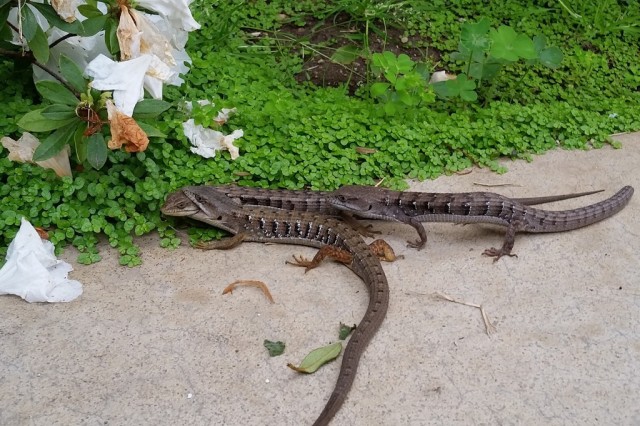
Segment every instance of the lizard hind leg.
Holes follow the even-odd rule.
[[[327,257],[344,264],[347,265],[351,263],[353,259],[353,255],[349,251],[336,247],[327,245],[320,248],[313,258],[314,259],[309,260],[302,256],[293,256],[293,261],[287,261],[286,263],[294,266],[305,267],[305,273],[312,269],[316,268]]]
[[[370,243],[369,246],[374,254],[382,261],[392,262],[400,258],[404,258],[404,255],[396,255],[393,249],[385,240],[381,239],[377,239]]]
[[[517,223],[512,223],[507,229],[504,242],[501,248],[499,249],[492,247],[485,250],[482,254],[490,257],[494,257],[493,263],[498,261],[502,256],[517,257],[517,255],[511,252],[513,248],[515,241],[515,236],[517,229]]]

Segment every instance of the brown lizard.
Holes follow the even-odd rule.
[[[330,202],[334,192],[326,191],[300,190],[268,189],[231,185],[205,186],[212,190],[223,192],[229,197],[244,205],[257,205],[268,206],[288,210],[315,212],[327,215],[338,216],[344,211],[336,207]],[[604,190],[538,197],[518,198],[512,198],[512,200],[525,205],[537,205],[590,195],[601,192]],[[404,194],[418,198],[427,197],[434,194],[419,192],[404,192]],[[369,187],[359,186],[353,186],[347,188],[363,188],[366,192]]]
[[[388,308],[389,298],[389,289],[386,277],[378,259],[357,232],[336,218],[314,214],[288,211],[262,206],[241,206],[221,192],[213,193],[201,187],[186,187],[169,195],[161,210],[164,215],[189,217],[235,234],[232,238],[200,245],[199,247],[209,249],[224,249],[233,247],[243,241],[273,242],[311,246],[321,248],[312,261],[295,258],[297,266],[305,266],[308,270],[318,265],[325,256],[333,257],[346,264],[367,284],[369,292],[369,303],[364,317],[355,330],[346,347],[338,379],[331,396],[313,426],[327,425],[342,405],[353,383],[361,355],[383,321]]]
[[[308,212],[314,212],[339,217],[366,237],[373,237],[376,232],[371,231],[369,227],[363,225],[354,219],[353,215],[334,206],[331,202],[333,192],[323,191],[275,189],[267,189],[248,187],[242,187],[235,185],[222,185],[218,186],[203,186],[202,191],[211,191],[222,192],[239,203],[245,205],[257,205],[273,207],[281,209]],[[559,201],[594,194],[603,190],[540,197],[518,198],[512,199],[524,205],[533,205]],[[408,196],[412,196],[419,200],[423,198],[428,202],[428,197],[435,195],[430,193],[414,192],[404,192]],[[366,192],[368,187],[352,187],[356,188],[364,188],[363,195],[368,195]],[[367,215],[363,217],[373,219]]]
[[[514,245],[516,232],[546,233],[567,231],[586,226],[610,217],[624,208],[634,193],[632,186],[625,186],[613,196],[600,202],[580,208],[562,211],[550,211],[533,208],[509,198],[488,192],[452,193],[431,193],[399,192],[376,187],[346,186],[335,191],[331,201],[335,207],[362,218],[381,219],[406,223],[414,227],[420,236],[420,240],[408,244],[414,247],[423,248],[427,240],[426,231],[420,222],[489,223],[507,227],[504,243],[500,249],[492,248],[485,250],[482,254],[494,257],[495,262],[503,255],[516,256],[510,252]]]

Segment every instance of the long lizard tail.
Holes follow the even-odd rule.
[[[614,215],[624,208],[628,203],[634,192],[633,186],[625,186],[610,198],[594,204],[579,208],[562,211],[546,211],[530,208],[531,215],[526,219],[523,231],[536,233],[559,232],[572,230],[592,224]]]

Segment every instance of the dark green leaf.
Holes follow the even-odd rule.
[[[59,61],[59,65],[61,72],[63,76],[66,80],[69,85],[79,92],[85,92],[87,87],[87,83],[80,68],[70,59],[66,55],[61,55]]]
[[[12,5],[9,5],[5,4],[1,6],[0,7],[0,29],[4,29],[6,25],[8,16],[12,8]],[[9,0],[0,0],[0,4],[3,1],[11,1]]]
[[[87,160],[91,166],[98,170],[102,168],[106,162],[108,154],[108,150],[107,145],[102,134],[98,132],[90,136],[87,140]]]
[[[378,82],[371,85],[370,92],[373,97],[378,97],[385,93],[390,86],[390,85],[391,84],[387,83]]]
[[[439,96],[443,98],[448,98],[456,95],[451,93],[450,87],[446,84],[448,82],[446,81],[441,81],[439,82],[433,83],[431,84],[433,88],[435,93]]]
[[[53,81],[43,80],[36,83],[36,88],[42,97],[55,103],[60,103],[76,107],[76,105],[80,102],[73,93],[72,93],[65,87],[59,83]]]
[[[406,74],[413,70],[415,63],[413,60],[411,60],[409,56],[405,54],[400,54],[397,58],[396,67],[397,65],[397,71],[401,73]]]
[[[529,59],[533,59],[537,57],[534,43],[530,38],[523,34],[517,34],[513,28],[506,26],[501,26],[496,30],[490,31],[490,38],[492,42],[490,53],[495,58],[507,60],[511,62],[515,62],[520,58]]]
[[[45,118],[57,121],[65,120],[71,118],[76,118],[75,108],[68,105],[60,104],[54,104],[47,107],[41,110],[42,116]]]
[[[72,141],[73,135],[77,128],[82,123],[71,123],[64,127],[57,129],[42,142],[35,151],[33,157],[33,161],[44,161],[58,154],[66,145]]]
[[[49,59],[49,49],[47,37],[46,35],[40,26],[37,26],[36,29],[35,34],[32,39],[28,41],[28,45],[34,56],[36,60],[42,64],[45,64]]]
[[[115,56],[120,50],[118,41],[117,36],[117,30],[118,22],[114,19],[108,19],[105,24],[105,43],[108,50],[111,54]]]
[[[540,52],[540,62],[544,65],[550,68],[557,68],[563,60],[563,54],[561,50],[556,46],[552,46],[545,49]]]
[[[333,360],[339,355],[342,349],[342,342],[336,342],[336,343],[320,348],[314,350],[306,356],[299,366],[295,366],[289,363],[287,366],[300,373],[312,373],[316,371],[324,364]]]
[[[107,15],[103,15],[99,16],[93,17],[87,19],[82,22],[84,29],[82,36],[84,37],[88,37],[92,36],[96,34],[104,29],[107,21],[107,20],[111,18]]]
[[[0,0],[0,8],[1,8],[8,4],[11,0]],[[0,21],[1,23],[1,19]]]
[[[44,16],[51,25],[61,29],[66,32],[73,34],[83,35],[83,25],[79,20],[69,23],[60,18],[56,11],[50,4],[36,3],[29,3],[34,7]]]
[[[171,107],[170,103],[161,100],[151,99],[144,99],[136,104],[133,113],[133,117],[137,119],[154,118]]]
[[[23,116],[17,123],[20,127],[28,131],[35,132],[43,132],[58,129],[73,122],[77,119],[74,117],[62,120],[53,120],[42,115],[43,109],[32,111]]]
[[[84,17],[89,18],[101,16],[104,16],[102,12],[94,5],[87,4],[83,4],[78,6],[78,10]]]
[[[22,33],[25,38],[28,42],[34,38],[39,27],[37,20],[34,13],[29,6],[25,4],[21,9],[22,27]]]
[[[533,37],[533,40],[534,46],[537,52],[541,52],[546,46],[546,37],[543,35],[537,35]]]
[[[360,50],[357,46],[351,45],[347,45],[339,48],[332,54],[331,59],[332,61],[337,63],[346,65],[351,63],[358,58],[360,54]]]
[[[469,52],[486,50],[489,46],[489,38],[487,37],[490,27],[490,22],[488,18],[482,18],[481,20],[475,23],[466,23],[462,25],[460,39],[462,44]]]
[[[74,133],[73,139],[74,141],[75,152],[78,163],[83,163],[87,158],[87,137],[84,136],[84,130],[85,130],[83,126],[79,126]]]
[[[268,351],[270,357],[273,357],[281,355],[284,352],[285,348],[285,343],[281,341],[276,342],[265,339],[263,343],[264,346]]]
[[[166,138],[166,135],[159,130],[152,126],[146,123],[141,122],[137,122],[141,129],[146,133],[148,137],[153,137]]]

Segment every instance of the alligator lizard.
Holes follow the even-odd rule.
[[[283,209],[310,212],[315,212],[327,215],[337,216],[341,214],[341,209],[337,208],[331,203],[330,199],[334,193],[329,191],[270,189],[243,187],[234,185],[205,186],[219,192],[223,192],[229,197],[244,205],[260,205]],[[524,205],[535,205],[553,202],[595,194],[603,190],[538,197],[520,198],[512,198],[512,200]],[[403,192],[407,196],[419,198],[423,196],[427,197],[435,194],[419,192]],[[362,186],[350,186],[356,190],[363,187],[363,196],[367,196],[370,187]]]
[[[303,245],[322,248],[311,262],[299,261],[300,266],[315,267],[323,256],[337,250],[348,255],[342,259],[368,286],[369,294],[369,303],[364,317],[353,333],[345,350],[339,376],[333,391],[323,410],[315,422],[314,426],[327,425],[343,403],[353,383],[360,358],[367,345],[383,321],[388,308],[389,298],[389,290],[386,277],[378,259],[357,232],[339,220],[328,216],[282,210],[261,206],[242,206],[230,199],[222,192],[216,193],[208,190],[204,187],[187,187],[169,195],[161,210],[163,214],[171,216],[186,216],[209,224],[235,234],[233,238],[207,244],[204,248],[230,248],[243,241],[273,242]]]
[[[613,196],[600,202],[580,208],[562,211],[550,211],[533,208],[509,198],[488,192],[452,193],[430,193],[400,192],[374,187],[346,186],[335,191],[331,201],[335,207],[364,218],[392,220],[409,224],[417,230],[421,240],[408,244],[420,249],[425,245],[427,238],[425,229],[420,222],[487,223],[508,227],[504,242],[500,249],[492,248],[485,250],[483,254],[494,257],[495,262],[503,255],[516,256],[510,252],[514,245],[516,232],[546,233],[567,231],[586,226],[610,217],[624,208],[634,193],[632,186],[625,186]]]
[[[335,206],[331,202],[331,198],[334,193],[326,191],[270,189],[247,187],[242,187],[235,185],[222,185],[220,186],[204,186],[202,191],[213,191],[222,192],[242,205],[254,205],[267,206],[287,210],[292,210],[306,212],[312,212],[339,217],[366,237],[373,237],[374,232],[370,231],[368,227],[362,225],[353,217],[355,212],[348,212]],[[525,205],[534,205],[564,200],[594,194],[603,190],[547,196],[541,197],[517,198],[511,199]],[[431,197],[438,194],[417,192],[403,192],[406,196],[415,198],[420,204],[420,200],[429,201]],[[354,191],[363,188],[362,197],[369,196],[369,187],[362,187],[354,186]],[[422,225],[418,224],[418,233],[426,239]],[[373,219],[378,217],[355,214],[357,216]],[[424,244],[409,244],[412,246],[421,248]]]

